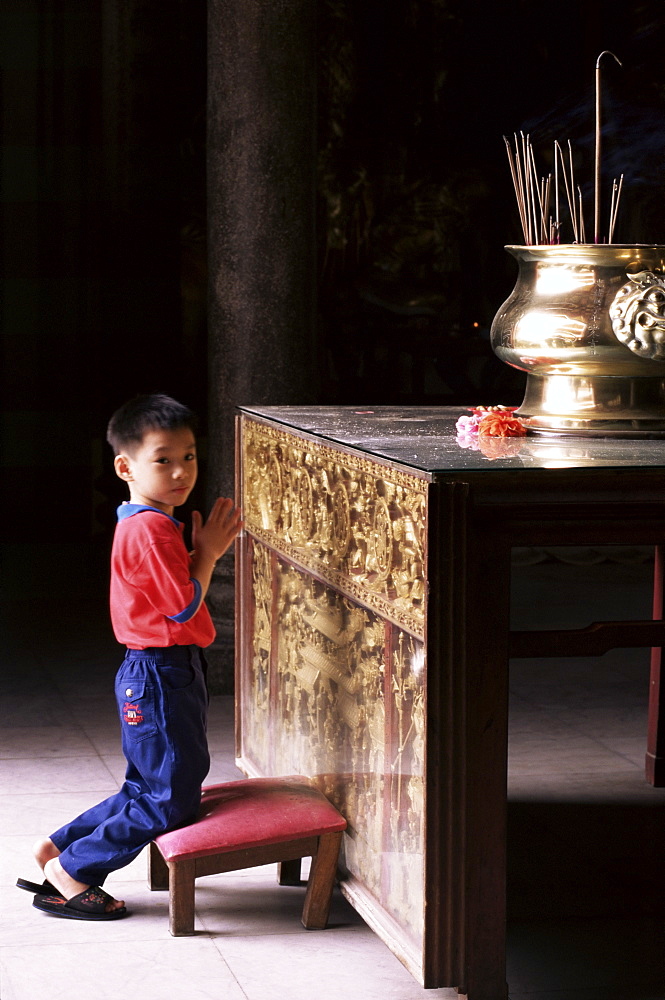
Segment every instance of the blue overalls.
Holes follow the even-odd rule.
[[[51,835],[51,840],[61,852],[59,859],[65,871],[73,878],[85,884],[102,886],[109,873],[129,864],[158,834],[193,821],[200,803],[201,786],[208,772],[210,763],[206,734],[208,698],[203,654],[198,646],[173,646],[165,648],[129,649],[116,677],[115,690],[122,731],[122,746],[127,762],[125,781],[119,792],[83,813]]]

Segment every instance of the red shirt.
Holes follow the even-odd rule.
[[[112,625],[117,640],[132,649],[194,644],[204,648],[215,638],[215,629],[206,605],[200,602],[201,586],[190,575],[190,559],[183,540],[184,525],[169,515],[155,508],[125,502],[118,509],[118,520],[112,549],[110,603]]]

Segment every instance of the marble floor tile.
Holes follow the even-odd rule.
[[[48,794],[86,789],[99,792],[101,797],[116,790],[116,785],[110,772],[101,759],[97,755],[76,757],[43,757],[38,761],[34,758],[23,758],[0,761],[0,788],[3,793],[11,790],[19,794],[24,792]]]
[[[35,908],[32,904],[33,895],[12,885],[1,888],[3,903],[11,902],[11,910],[6,906],[0,916],[0,935],[3,949],[28,945],[45,946],[58,944],[70,946],[126,942],[131,948],[132,942],[172,939],[168,927],[168,892],[150,892],[144,879],[122,880],[122,872],[116,872],[113,880],[108,881],[107,889],[115,898],[124,900],[129,914],[126,918],[99,922],[58,918]],[[21,875],[30,879],[30,871]]]
[[[277,934],[293,934],[306,937],[308,933],[300,922],[305,896],[305,887],[281,886],[277,884],[275,865],[259,869],[247,869],[242,872],[224,874],[203,879],[197,884],[196,897],[197,916],[206,932],[226,938],[234,938],[248,934],[272,935]],[[329,927],[361,925],[362,921],[336,888],[334,893],[329,919]]]
[[[102,759],[108,771],[112,776],[115,782],[116,789],[120,787],[124,781],[126,772],[127,764],[126,760],[120,751],[120,743],[118,742],[113,753],[102,755]]]
[[[58,828],[116,790],[115,785],[108,791],[87,790],[44,794],[32,791],[13,794],[0,794],[0,805],[1,829],[7,835],[18,835],[25,834],[35,837],[47,834]]]
[[[370,936],[354,928],[330,928],[324,931],[311,931],[301,935],[279,935],[257,936],[250,934],[224,939],[222,946],[226,960],[248,1000],[313,1000],[339,1000],[346,997],[355,997],[364,1000],[460,1000],[455,990],[446,988],[424,991],[397,959],[375,935]],[[261,963],[256,961],[257,954],[261,954]]]
[[[233,759],[235,754],[235,740],[229,735],[228,731],[224,731],[218,723],[210,722],[208,728],[208,743],[210,751],[219,753],[229,758]]]
[[[31,691],[25,683],[21,690],[16,692],[8,691],[0,692],[0,717],[3,721],[3,729],[34,727],[36,725],[47,727],[60,727],[64,719],[68,717],[68,713],[62,699],[55,690],[51,693],[40,685]]]
[[[509,750],[509,763],[511,778],[526,773],[536,776],[554,773],[563,778],[569,773],[583,770],[588,776],[623,770],[632,773],[637,769],[636,765],[596,740],[585,736],[575,734],[566,739],[552,740],[538,740],[536,736],[511,743]]]
[[[90,756],[94,754],[94,747],[91,741],[83,731],[78,728],[73,729],[67,726],[36,726],[34,727],[17,727],[0,730],[0,759],[70,757]]]
[[[212,695],[210,699],[209,708],[209,718],[211,725],[218,723],[228,735],[233,735],[234,714],[235,708],[233,696],[217,695]]]
[[[568,738],[573,731],[563,712],[554,712],[544,705],[534,704],[526,700],[522,694],[516,695],[511,693],[509,713],[511,743],[518,747],[523,738],[534,737],[544,743],[550,743]]]
[[[102,720],[99,726],[87,724],[84,730],[86,737],[89,741],[95,752],[102,757],[118,755],[121,751],[121,734],[120,725],[116,717],[110,721]]]
[[[539,773],[536,781],[527,773],[511,772],[508,777],[509,796],[516,799],[579,802],[616,802],[620,796],[622,801],[640,801],[648,805],[663,801],[663,789],[655,789],[646,782],[639,768],[628,764],[609,770],[594,773],[592,782],[582,761],[577,768],[564,771],[553,770],[549,773]]]
[[[65,940],[58,943],[27,944],[3,953],[3,1000],[33,1000],[37,997],[47,997],[51,1000],[70,1000],[73,993],[96,1000],[115,1000],[124,996],[138,996],[142,1000],[211,1000],[218,997],[227,1000],[248,1000],[213,941],[199,938],[171,938],[143,941],[114,937],[106,925],[90,928],[97,933],[97,940],[76,941],[74,946]],[[79,922],[52,920],[69,928]],[[113,924],[114,929],[130,921],[118,921]]]
[[[605,736],[600,737],[601,741],[617,755],[624,758],[632,763],[642,771],[645,766],[645,759],[647,743],[646,738],[646,732],[638,737],[616,738],[612,738]]]
[[[95,693],[91,691],[68,695],[63,695],[72,707],[80,721],[80,725],[86,730],[93,729],[99,724],[110,726],[118,723],[118,714],[112,682],[110,688]]]
[[[212,784],[219,783],[227,781],[239,780],[245,776],[235,765],[233,755],[213,751],[211,754],[211,760],[210,769],[204,784]]]

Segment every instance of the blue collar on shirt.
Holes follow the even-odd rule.
[[[124,501],[116,510],[118,521],[121,521],[127,518],[143,511],[153,511],[159,513],[168,518],[179,527],[181,522],[157,508],[151,506],[131,503],[130,501]]]

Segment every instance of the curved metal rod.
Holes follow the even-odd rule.
[[[600,192],[601,170],[601,98],[600,75],[600,64],[603,56],[608,55],[613,57],[619,66],[623,65],[616,55],[609,50],[603,50],[597,58],[595,80],[595,188],[594,215],[594,241],[597,245],[600,241]]]

